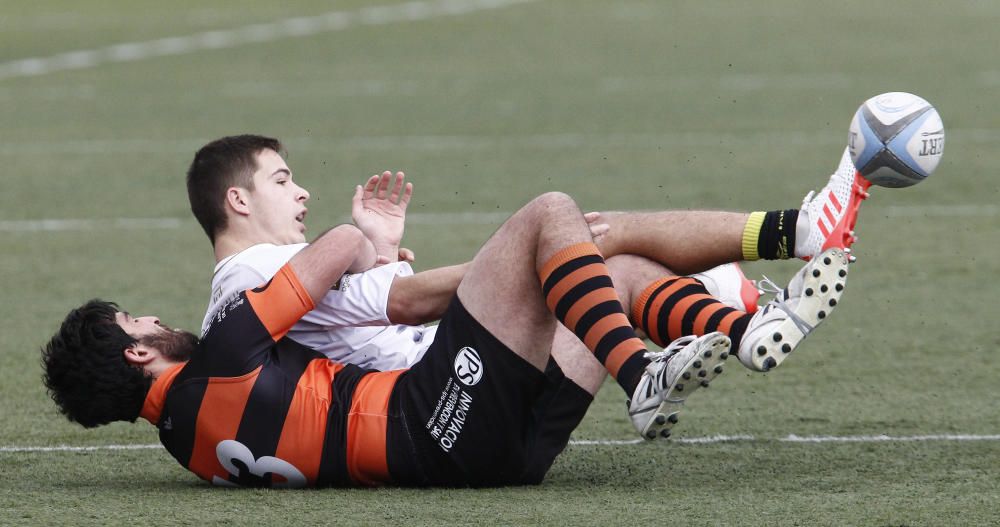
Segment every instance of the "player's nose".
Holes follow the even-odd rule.
[[[310,198],[310,194],[306,189],[302,187],[298,187],[298,199],[303,202],[308,201]]]

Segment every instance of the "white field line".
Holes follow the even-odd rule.
[[[188,219],[176,218],[114,218],[112,219],[47,219],[25,220],[0,220],[0,232],[63,232],[105,230],[167,230],[181,228]],[[955,205],[933,205],[885,206],[878,213],[888,217],[939,217],[943,218],[982,217],[991,217],[1000,215],[1000,205],[992,204],[959,204]],[[453,225],[499,225],[513,213],[504,211],[492,212],[472,212],[408,213],[407,218],[408,225],[448,226]],[[350,218],[345,216],[337,220],[341,222],[350,222]]]
[[[503,135],[496,136],[452,135],[374,136],[339,137],[287,137],[282,140],[293,151],[334,151],[347,149],[381,151],[409,150],[418,151],[462,151],[507,148],[538,150],[560,150],[580,148],[611,148],[652,149],[686,147],[717,147],[723,150],[727,145],[770,147],[805,146],[844,144],[844,137],[829,132],[784,130],[780,131],[747,130],[722,133],[705,132],[632,133],[588,134],[569,132],[562,133]],[[0,144],[0,156],[138,154],[177,154],[192,155],[207,139],[115,139],[32,141],[5,141]],[[948,129],[950,143],[989,145],[1000,143],[1000,129]]]
[[[861,436],[798,436],[793,434],[779,440],[783,442],[804,443],[851,443],[855,442],[866,443],[889,442],[912,442],[935,441],[1000,441],[1000,435],[988,435],[948,434],[909,436],[891,436],[883,435]]]
[[[56,452],[86,452],[108,450],[138,450],[159,449],[163,448],[161,444],[139,444],[135,445],[111,445],[77,446],[62,445],[52,446],[16,446],[0,447],[0,453],[33,453]]]
[[[789,443],[898,443],[921,442],[957,442],[1000,441],[1000,435],[946,434],[903,436],[873,435],[843,436],[801,436],[793,434],[782,437],[769,438],[743,434],[671,439],[668,443],[699,444],[774,442]],[[49,446],[0,446],[0,453],[34,453],[111,451],[161,449],[161,444],[136,444],[132,445],[110,445],[76,446],[65,445]],[[642,444],[646,442],[640,439],[630,440],[572,440],[568,443],[572,446],[621,446]]]
[[[772,441],[786,443],[881,443],[914,442],[959,442],[982,441],[1000,441],[1000,435],[976,435],[966,434],[944,435],[895,436],[881,435],[841,436],[802,436],[791,434],[783,437],[771,438],[761,438],[750,435],[726,435],[672,439],[668,442],[687,444],[710,444],[732,442],[765,442]],[[578,446],[608,446],[631,445],[645,443],[641,438],[630,440],[571,440],[569,445]]]
[[[176,36],[147,41],[127,42],[100,48],[76,50],[45,57],[34,57],[0,63],[0,80],[43,75],[55,72],[93,68],[103,64],[139,61],[157,57],[182,55],[204,50],[223,49],[345,30],[363,26],[374,26],[451,16],[533,2],[537,0],[429,0],[425,1],[412,1],[400,4],[364,7],[353,11],[334,11],[312,16],[290,18],[268,23],[255,24],[231,29],[207,31],[184,36]]]

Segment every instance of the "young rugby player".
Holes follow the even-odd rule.
[[[727,308],[754,314],[758,291],[731,262],[741,259],[811,257],[828,247],[850,248],[858,206],[864,197],[846,152],[840,167],[820,194],[807,196],[801,209],[754,213],[671,211],[645,214],[608,212],[589,219],[602,222],[598,245],[611,270],[618,293],[634,324],[662,346],[684,335],[723,331],[733,339],[742,362],[755,371],[766,371],[780,364],[808,330],[796,330],[819,322],[814,315],[781,342],[755,343],[789,322],[784,310],[766,310],[753,319]],[[339,362],[383,370],[410,367],[427,351],[437,327],[420,325],[440,319],[467,267],[463,264],[414,274],[407,262],[396,262],[412,187],[401,174],[385,173],[356,188],[352,206],[353,220],[390,264],[362,273],[345,275],[317,306],[291,329],[289,336]],[[267,280],[305,245],[305,204],[310,194],[294,182],[277,139],[248,135],[224,137],[198,150],[188,172],[187,185],[192,210],[212,242],[217,262],[212,281],[212,294],[202,327],[203,333],[227,298]],[[554,363],[547,372],[563,380],[562,392],[575,395],[565,417],[578,423],[607,373],[570,332],[559,330],[553,352]],[[723,302],[702,301],[678,304],[687,293],[709,293]],[[675,414],[662,426],[653,427],[652,434],[669,435]],[[788,295],[797,299],[805,288],[793,280]],[[673,275],[695,272],[700,283]],[[639,433],[648,438],[652,430],[642,427]],[[751,328],[751,338],[741,338]]]
[[[730,338],[718,332],[684,339],[668,351],[649,353],[632,329],[586,220],[569,196],[553,192],[538,197],[513,215],[483,246],[466,270],[429,348],[411,369],[380,372],[339,364],[287,337],[289,329],[320,302],[345,273],[370,269],[379,261],[376,246],[356,226],[336,226],[297,253],[267,282],[224,301],[202,338],[162,326],[156,317],[134,317],[111,304],[95,300],[71,312],[43,351],[46,383],[60,409],[72,420],[89,427],[142,416],[159,428],[161,441],[181,464],[204,479],[220,485],[275,486],[400,484],[405,485],[499,485],[538,482],[544,474],[533,467],[537,462],[548,466],[557,453],[535,442],[546,415],[551,378],[544,373],[558,325],[569,328],[632,397],[633,422],[664,420],[684,394],[721,366],[730,348]],[[797,328],[792,341],[809,332],[803,319],[817,316],[819,298],[833,306],[846,277],[848,256],[836,247],[817,255],[793,280],[804,292],[793,298],[791,286],[761,311],[777,311]],[[715,301],[684,286],[677,293],[698,302]]]

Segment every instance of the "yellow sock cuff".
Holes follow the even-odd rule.
[[[742,248],[743,260],[750,261],[759,260],[760,256],[758,253],[758,245],[760,234],[766,214],[766,212],[752,212],[749,217],[744,227],[742,238]]]

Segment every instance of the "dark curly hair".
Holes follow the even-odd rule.
[[[187,173],[187,187],[190,206],[194,215],[214,245],[217,234],[227,227],[227,218],[225,212],[225,198],[227,189],[234,186],[254,190],[252,176],[258,168],[256,157],[260,152],[268,149],[284,155],[284,148],[278,139],[256,135],[238,135],[220,138],[205,145],[196,153]]]
[[[70,420],[90,428],[116,421],[134,422],[139,415],[153,379],[141,369],[131,365],[125,360],[123,351],[138,341],[131,337],[116,323],[115,315],[119,310],[115,303],[94,299],[71,311],[64,320],[59,330],[42,349],[43,382],[62,413]]]

